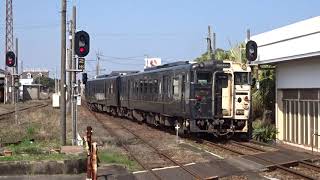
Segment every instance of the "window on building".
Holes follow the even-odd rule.
[[[30,79],[32,78],[32,74],[31,73],[27,73],[27,78]]]

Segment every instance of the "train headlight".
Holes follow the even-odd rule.
[[[246,64],[242,64],[241,67],[243,70],[246,70],[247,68]]]
[[[249,109],[249,106],[246,102],[243,106],[244,109],[247,110]]]

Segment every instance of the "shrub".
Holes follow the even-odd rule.
[[[253,123],[253,138],[259,141],[266,142],[271,142],[275,140],[278,132],[274,124],[268,124],[258,120]]]

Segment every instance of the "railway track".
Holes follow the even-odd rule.
[[[261,147],[257,147],[257,145],[262,146],[266,146],[263,144],[254,142],[244,143],[232,140],[231,140],[226,143],[217,143],[201,138],[188,137],[188,138],[197,142],[197,143],[201,143],[209,147],[213,148],[217,148],[228,151],[236,155],[241,156],[248,155],[253,156],[261,161],[269,163],[274,165],[267,166],[268,171],[272,171],[277,170],[282,172],[285,174],[289,174],[294,177],[298,179],[305,179],[312,180],[319,179],[320,176],[320,166],[311,163],[306,161],[297,161],[289,163],[283,164],[277,164],[274,162],[258,157],[260,156],[255,156],[255,154],[267,152],[269,150],[262,149]],[[141,137],[137,133],[126,127],[117,121],[117,124],[148,146],[160,155],[170,161],[175,165],[182,169],[188,173],[196,179],[206,179],[201,177],[201,176],[193,172],[186,168],[181,164],[177,162],[169,156],[157,148]],[[124,149],[134,158],[143,169],[153,174],[158,180],[162,178],[157,174],[150,168],[139,160],[139,158],[135,156],[125,144],[123,144]],[[111,132],[113,131],[109,127],[105,126],[103,122],[96,116],[95,112],[91,111],[94,115],[98,121],[99,121],[103,124],[104,128]],[[312,172],[317,172],[319,175],[315,177],[314,174],[306,173],[308,170],[312,170]],[[115,138],[119,135],[114,134]],[[212,178],[218,179],[216,177]],[[271,147],[275,148],[274,146]]]
[[[41,108],[45,107],[49,105],[49,103],[43,103],[39,104],[32,106],[20,108],[19,107],[18,111],[21,112],[36,108]],[[4,120],[2,118],[6,116],[11,115],[15,113],[14,109],[13,111],[11,111],[4,113],[0,114],[0,120]]]
[[[314,180],[319,179],[320,175],[320,166],[311,163],[306,161],[298,161],[294,162],[285,164],[277,164],[266,167],[271,171],[276,169],[290,174],[299,179],[303,179]],[[240,155],[249,155],[245,153],[244,152],[244,151],[239,149],[244,148],[249,149],[258,153],[262,153],[267,151],[266,150],[252,146],[234,141],[233,140],[229,141],[228,145],[219,144],[208,141],[205,140],[205,144],[210,146],[212,147],[216,147],[220,148],[225,149],[233,153]],[[253,156],[258,159],[266,162],[274,164],[274,162],[264,159],[254,155],[255,154],[249,154]],[[311,168],[312,172],[317,172],[319,176],[315,177],[314,178],[314,174],[310,176],[310,173],[306,173],[306,171],[310,171]],[[301,168],[294,168],[296,167],[303,167]]]
[[[212,177],[204,178],[200,175],[186,168],[186,167],[170,157],[169,155],[159,149],[143,138],[135,132],[118,122],[117,121],[117,125],[122,126],[120,127],[124,129],[131,134],[137,139],[138,139],[146,145],[152,149],[159,155],[165,159],[168,160],[176,166],[177,166],[189,174],[195,179],[200,180],[204,180],[217,179],[217,177]],[[121,143],[121,145],[130,156],[145,170],[149,172],[157,179],[162,179],[158,174],[141,161],[139,159],[130,149],[126,144]],[[117,135],[114,131],[104,124],[104,122],[97,116],[96,112],[91,111],[89,107],[87,105],[87,108],[90,112],[103,126],[111,135],[119,139],[119,135]]]

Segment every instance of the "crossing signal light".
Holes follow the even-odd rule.
[[[82,73],[82,80],[83,84],[86,84],[87,82],[88,76],[87,78],[87,73]]]
[[[8,51],[6,54],[6,64],[8,67],[12,67],[15,66],[15,61],[16,61],[15,57],[15,53],[11,51]]]
[[[257,49],[258,47],[256,42],[251,40],[247,42],[246,47],[246,58],[250,61],[255,61],[257,58]]]
[[[86,57],[84,56],[88,55],[90,48],[90,38],[88,33],[84,31],[77,31],[75,35],[75,53],[80,57]]]

